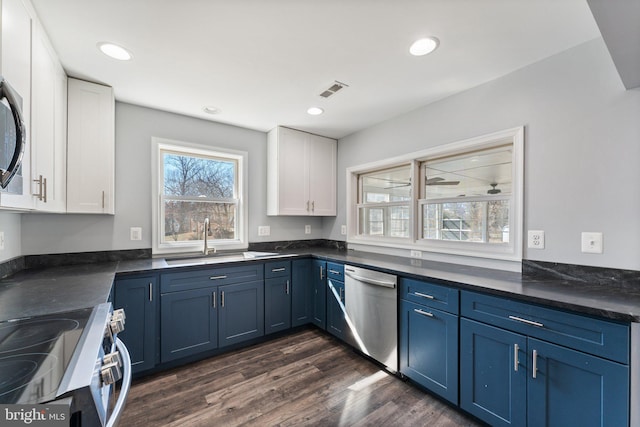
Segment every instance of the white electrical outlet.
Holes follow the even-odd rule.
[[[134,241],[138,241],[142,240],[142,228],[140,227],[130,227],[130,240]]]
[[[4,232],[2,231],[0,231],[0,250],[4,250],[5,246],[5,241]]]
[[[418,250],[411,250],[410,252],[410,256],[414,258],[421,258],[422,256],[422,251]]]
[[[305,225],[305,234],[311,234],[311,225]]]
[[[581,246],[583,253],[603,253],[603,233],[599,232],[582,232]]]
[[[541,249],[545,249],[545,235],[544,231],[540,230],[528,230],[528,248]]]
[[[258,236],[270,236],[270,226],[259,226],[258,229]]]
[[[346,235],[347,233],[347,226],[345,225],[341,225],[341,235]]]

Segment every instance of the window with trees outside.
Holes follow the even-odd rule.
[[[347,241],[351,244],[371,245],[397,249],[407,249],[446,254],[490,258],[507,261],[520,261],[522,256],[523,198],[523,145],[524,127],[519,127],[475,138],[437,146],[394,158],[348,168],[349,183],[347,189],[349,211],[347,219],[348,233]]]
[[[205,232],[207,237],[209,247],[222,249],[227,248],[246,247],[244,232],[243,192],[242,181],[243,155],[186,146],[158,144],[157,153],[158,172],[156,181],[158,194],[157,219],[157,245],[153,245],[156,252],[177,252],[203,250]],[[205,221],[208,217],[209,225],[205,227]]]

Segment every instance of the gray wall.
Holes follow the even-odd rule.
[[[224,147],[248,152],[249,170],[249,242],[322,238],[323,231],[321,218],[266,217],[266,133],[207,121],[122,103],[116,103],[116,216],[91,215],[22,214],[22,255],[36,254],[147,248],[151,248],[151,140],[153,136],[219,147]],[[143,227],[143,241],[129,241],[129,230],[131,226]],[[271,225],[271,237],[257,237],[258,225]],[[303,234],[305,224],[311,225],[312,235]]]
[[[625,90],[602,40],[596,39],[483,85],[387,121],[339,140],[338,189],[339,213],[337,219],[325,219],[325,237],[339,239],[340,225],[345,223],[345,167],[378,160],[521,125],[525,125],[525,229],[545,230],[546,248],[542,250],[527,249],[525,242],[524,259],[640,270],[640,90]],[[580,249],[581,231],[599,231],[604,233],[604,254],[583,254]]]
[[[22,255],[21,236],[21,223],[20,214],[16,213],[0,211],[0,231],[4,232],[5,238],[5,249],[0,251],[0,262],[8,260]]]

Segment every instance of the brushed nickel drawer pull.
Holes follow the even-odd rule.
[[[225,292],[223,291],[221,291],[221,308],[225,307],[224,306],[225,300]]]
[[[518,344],[514,344],[514,371],[517,372],[518,372],[518,366],[519,362],[518,357],[519,348]]]
[[[290,293],[290,281],[288,280],[287,279],[286,284],[285,290],[287,295]]]
[[[535,379],[536,379],[537,375],[537,350],[533,350],[533,369],[532,378]]]
[[[152,302],[153,300],[153,284],[151,281],[149,284],[149,301]]]
[[[420,309],[414,309],[415,312],[422,315],[430,317],[434,317],[433,313],[427,312]]]
[[[336,270],[330,269],[329,268],[329,273],[336,274],[336,275],[340,275],[341,273],[341,272]]]
[[[541,323],[525,319],[515,316],[511,316],[511,315],[507,317],[512,320],[513,320],[530,325],[538,327],[543,327],[545,326]]]
[[[214,292],[216,291],[212,292],[212,307],[215,308],[216,308],[216,292]]]
[[[212,276],[211,275],[210,280],[215,280],[226,279],[227,277],[227,275],[222,275],[218,276]]]
[[[421,297],[427,298],[432,300],[435,299],[434,296],[426,294],[425,294],[418,292],[414,292],[414,295]]]
[[[282,267],[284,268],[275,268],[270,271],[274,272],[281,272],[286,270],[286,268]]]

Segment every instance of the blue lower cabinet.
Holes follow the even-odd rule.
[[[460,322],[460,407],[493,426],[527,426],[527,359],[526,352],[527,340],[525,336],[464,318]]]
[[[627,426],[629,422],[629,367],[622,364],[535,339],[529,338],[528,346],[530,374],[528,380],[528,427],[545,426],[579,426],[583,427],[616,426]],[[533,359],[535,350],[535,364]]]
[[[311,310],[313,300],[312,295],[313,290],[311,281],[312,267],[312,263],[311,259],[303,259],[292,261],[291,280],[291,326],[294,327],[303,325],[311,322],[312,308]]]
[[[124,308],[126,317],[125,330],[117,335],[128,348],[131,358],[133,374],[155,367],[157,335],[157,307],[158,283],[157,276],[136,276],[116,279],[113,289],[113,302],[114,308]]]
[[[400,300],[400,372],[415,382],[453,403],[458,405],[458,315],[452,314],[404,300]]]
[[[267,278],[264,285],[265,315],[265,334],[273,333],[291,328],[291,281],[287,275],[286,277]]]
[[[475,321],[466,319],[460,319],[460,407],[493,426],[562,427],[566,426],[597,427],[629,425],[629,367],[623,364]]]
[[[217,348],[218,344],[218,306],[217,301],[218,287],[211,287],[177,292],[168,293],[161,296],[161,362],[166,362]]]
[[[311,297],[312,323],[321,328],[326,330],[326,276],[327,272],[326,265],[326,261],[316,260],[312,260],[311,279],[312,293]]]
[[[335,279],[327,278],[326,297],[326,330],[333,335],[343,340],[346,340],[346,332],[347,326],[345,308],[345,290],[344,283]]]
[[[219,325],[219,346],[222,347],[259,337],[264,335],[264,280],[218,287],[220,301],[218,317]]]

